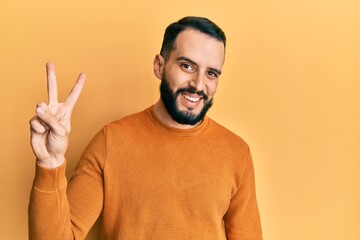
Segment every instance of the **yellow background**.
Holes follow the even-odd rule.
[[[206,16],[220,25],[227,34],[228,40],[226,60],[211,116],[246,140],[252,149],[256,173],[258,199],[265,240],[360,240],[360,2],[356,0],[313,0],[213,1],[209,0],[155,1],[50,1],[0,0],[0,86],[1,205],[0,239],[27,239],[27,208],[34,171],[34,159],[29,144],[29,121],[38,102],[47,100],[45,70],[45,61],[55,62],[59,84],[60,97],[64,99],[80,71],[87,72],[88,80],[74,113],[70,147],[67,156],[69,161],[67,174],[70,175],[82,151],[96,131],[108,122],[147,107],[158,99],[158,81],[152,74],[152,59],[159,50],[164,29],[170,23],[186,15]],[[87,239],[95,239],[98,232],[95,228]]]

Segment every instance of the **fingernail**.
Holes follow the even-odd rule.
[[[45,110],[43,108],[39,107],[36,109],[37,114],[42,116],[43,114],[44,116]]]

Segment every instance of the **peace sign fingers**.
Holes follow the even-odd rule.
[[[58,104],[58,92],[57,81],[56,77],[54,64],[50,62],[46,64],[47,78],[47,84],[48,96],[49,106],[53,106]],[[65,102],[68,109],[70,113],[71,113],[79,97],[84,85],[86,78],[86,77],[85,73],[81,73],[78,78],[75,84],[69,94]]]
[[[55,168],[64,163],[65,156],[68,144],[68,138],[71,127],[71,115],[74,107],[79,97],[84,85],[86,77],[85,73],[80,74],[74,86],[70,92],[65,102],[58,102],[58,90],[55,72],[55,66],[51,63],[47,63],[46,66],[47,76],[48,104],[42,103],[37,106],[35,115],[30,122],[31,136],[31,146],[37,158],[38,164],[50,168]]]

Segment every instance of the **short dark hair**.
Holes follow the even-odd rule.
[[[160,53],[164,58],[166,62],[169,57],[172,50],[174,49],[175,41],[179,33],[180,33],[186,29],[192,29],[198,31],[216,39],[224,44],[224,48],[226,45],[226,37],[224,32],[214,23],[208,19],[204,17],[197,17],[189,16],[181,19],[171,24],[166,28]]]

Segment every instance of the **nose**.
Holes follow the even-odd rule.
[[[202,91],[204,90],[205,86],[205,78],[204,74],[203,74],[199,72],[198,71],[195,75],[194,73],[193,79],[189,82],[191,83],[189,83],[191,87],[195,89],[197,92]]]

